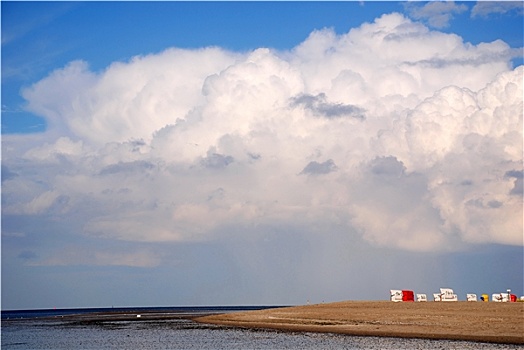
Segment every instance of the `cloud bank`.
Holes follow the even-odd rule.
[[[454,1],[433,1],[420,6],[409,2],[404,5],[413,19],[427,21],[429,25],[435,28],[444,28],[449,26],[449,22],[453,19],[453,15],[462,13],[468,10],[468,7],[464,4],[457,5]]]
[[[522,245],[523,66],[512,69],[510,61],[518,53],[502,41],[472,45],[456,35],[433,31],[394,12],[339,35],[328,29],[316,31],[292,50],[283,52],[262,48],[243,54],[216,48],[193,50],[173,49],[114,63],[101,72],[90,72],[87,62],[75,61],[22,91],[29,110],[46,118],[49,130],[39,135],[5,135],[2,170],[3,214],[37,220],[44,216],[59,223],[74,220],[78,230],[68,234],[138,242],[204,242],[232,234],[247,236],[258,227],[300,227],[306,234],[323,235],[330,226],[354,234],[373,245],[417,251],[453,250],[469,244],[488,243]],[[117,262],[108,262],[108,254],[82,256],[83,261],[96,260],[93,264],[124,264],[129,257],[120,255]],[[145,255],[140,259],[131,261],[131,266],[158,264],[158,260]]]
[[[513,12],[519,15],[523,15],[524,8],[521,2],[517,1],[479,1],[473,6],[471,16],[474,17],[488,17],[492,15],[503,14],[510,12]]]

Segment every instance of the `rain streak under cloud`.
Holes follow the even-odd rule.
[[[511,68],[511,58],[522,54],[501,41],[471,45],[456,35],[433,30],[394,12],[337,36],[331,29],[314,31],[302,43],[287,52],[263,48],[241,53],[214,47],[188,50],[174,48],[112,64],[100,72],[90,71],[88,62],[74,61],[22,91],[29,110],[46,118],[48,130],[43,134],[5,135],[2,171],[3,215],[72,224],[70,235],[125,242],[182,243],[245,240],[262,227],[275,227],[321,237],[331,228],[347,233],[349,241],[362,240],[376,246],[419,252],[460,250],[472,244],[522,245],[523,67]],[[165,259],[148,244],[146,249],[112,255],[102,252],[52,251],[46,256],[27,256],[32,265],[65,265],[78,263],[90,265],[158,266]]]

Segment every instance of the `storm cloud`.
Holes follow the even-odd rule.
[[[46,118],[49,130],[39,135],[4,135],[2,167],[3,197],[2,209],[5,216],[43,222],[51,216],[54,224],[67,223],[67,235],[151,244],[165,242],[217,242],[223,237],[247,240],[275,227],[313,237],[330,228],[351,240],[416,252],[457,250],[480,242],[522,246],[522,195],[522,173],[523,67],[510,67],[515,51],[502,41],[471,45],[456,35],[435,31],[394,12],[337,36],[330,28],[316,31],[287,53],[264,48],[238,53],[219,48],[187,49],[174,48],[112,64],[101,72],[90,71],[88,62],[73,61],[22,91],[30,111]],[[157,266],[165,256],[156,256],[153,249],[143,249],[134,258],[120,251],[113,259],[108,252],[42,256],[21,254],[33,264],[64,265],[80,256],[82,264],[102,265]],[[416,12],[423,19],[427,12]]]
[[[330,159],[326,161],[321,163],[315,161],[309,162],[306,166],[302,171],[301,174],[313,174],[311,175],[327,174],[331,172],[336,171],[336,166],[332,159]]]
[[[298,96],[292,99],[292,106],[302,106],[316,115],[328,118],[347,117],[351,117],[360,119],[364,119],[364,109],[351,105],[345,105],[341,103],[330,103],[326,101],[326,97],[324,93],[322,93],[316,96],[304,95]]]

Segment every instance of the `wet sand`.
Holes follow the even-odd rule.
[[[466,302],[402,302],[396,303],[388,301],[347,301],[341,302],[271,309],[215,315],[193,318],[197,322],[255,329],[273,329],[287,331],[321,332],[365,336],[374,336],[475,341],[512,344],[524,344],[524,303]]]

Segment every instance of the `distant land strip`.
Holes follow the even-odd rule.
[[[397,303],[388,301],[345,301],[340,302],[230,313],[192,318],[196,322],[254,329],[271,329],[287,331],[335,333],[359,336],[375,336],[469,341],[511,344],[524,344],[524,303],[469,302],[465,301],[451,302],[401,302]]]

